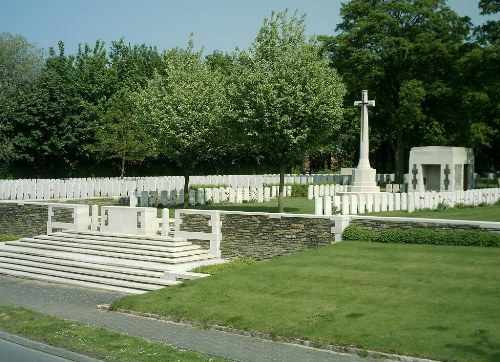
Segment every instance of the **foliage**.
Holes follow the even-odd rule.
[[[389,243],[418,244],[449,245],[462,246],[500,247],[500,235],[494,232],[480,231],[444,231],[421,228],[409,229],[389,229],[381,231],[370,230],[351,224],[343,231],[343,240],[368,241],[374,242]]]
[[[16,131],[15,123],[17,118],[23,117],[25,113],[22,107],[24,99],[32,90],[40,74],[43,63],[43,52],[36,45],[31,43],[25,38],[19,35],[13,35],[9,33],[0,33],[0,145],[0,163],[9,161],[16,157],[16,153],[11,141]]]
[[[402,182],[406,157],[410,146],[433,142],[446,143],[444,124],[448,113],[456,105],[451,82],[454,72],[454,62],[459,58],[461,47],[471,29],[467,19],[461,18],[446,5],[444,0],[376,0],[368,2],[363,0],[352,0],[342,5],[340,14],[343,20],[337,27],[338,35],[331,37],[322,37],[324,48],[330,56],[332,66],[337,68],[347,84],[350,93],[346,98],[347,106],[352,109],[352,101],[359,99],[361,89],[370,89],[371,98],[377,100],[377,107],[371,110],[372,144],[389,145],[395,164],[396,181]]]
[[[445,361],[494,361],[500,352],[498,289],[500,280],[499,248],[458,247],[371,243],[350,241],[336,244],[254,265],[137,296],[128,296],[116,302],[113,307],[153,313],[195,322],[202,325],[213,324],[229,326],[242,330],[259,332],[320,343],[347,346]]]
[[[164,58],[165,76],[157,74],[144,90],[140,92],[138,97],[139,111],[139,122],[145,126],[145,132],[150,134],[157,153],[164,155],[173,161],[184,170],[185,183],[184,188],[185,195],[184,207],[188,207],[189,176],[197,164],[209,160],[222,152],[225,140],[222,123],[227,116],[229,107],[224,86],[221,75],[209,67],[202,61],[200,52],[194,52],[192,40],[187,49],[174,49],[165,53]]]
[[[236,134],[244,137],[248,148],[263,156],[278,167],[280,175],[279,210],[283,211],[283,197],[284,175],[286,169],[308,152],[312,152],[329,143],[337,130],[342,113],[342,98],[345,92],[344,86],[335,70],[329,68],[326,58],[318,56],[318,46],[314,40],[306,41],[304,18],[294,15],[289,19],[286,11],[282,13],[272,14],[271,18],[266,19],[248,53],[240,52],[232,90],[234,108],[238,111],[233,128]]]
[[[150,156],[155,156],[150,141],[151,136],[145,133],[143,128],[139,125],[136,114],[135,94],[131,92],[128,88],[121,88],[108,100],[105,113],[102,118],[102,126],[97,130],[96,137],[97,141],[93,148],[105,158],[115,158],[121,160],[121,166],[120,177],[123,177],[125,173],[125,163],[133,161],[141,161]]]
[[[252,259],[236,259],[220,264],[215,264],[197,267],[191,270],[191,272],[202,273],[207,274],[214,275],[229,271],[243,268],[247,266],[252,265],[256,263],[256,261]]]
[[[141,338],[107,330],[63,319],[18,307],[0,305],[0,330],[26,338],[85,355],[109,361],[114,360],[135,362],[156,360],[169,361],[218,361],[221,359],[189,351],[184,351],[159,343],[154,343]]]

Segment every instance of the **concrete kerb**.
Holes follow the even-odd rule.
[[[25,338],[0,331],[0,339],[2,339],[31,349],[36,350],[55,356],[67,359],[71,361],[80,362],[99,362],[99,360],[73,352],[58,348],[35,341],[31,340]]]
[[[249,337],[307,348],[348,355],[353,355],[365,358],[371,358],[379,360],[385,360],[405,362],[438,362],[440,361],[403,355],[392,354],[381,352],[346,346],[341,346],[288,337],[270,335],[270,334],[253,331],[249,331],[239,330],[235,328],[217,325],[210,325],[209,328],[211,330]],[[161,321],[167,323],[197,327],[192,323],[184,319],[166,316],[123,309],[118,309],[111,312],[125,314],[135,316],[139,318],[143,318]],[[98,305],[97,308],[103,311],[110,312],[110,305]]]

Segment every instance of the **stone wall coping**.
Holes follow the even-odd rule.
[[[300,218],[321,219],[334,220],[345,219],[349,219],[349,216],[341,215],[324,215],[302,214],[278,213],[253,212],[233,211],[228,211],[224,210],[223,212],[221,209],[220,213],[223,214],[250,215],[261,216],[266,216],[270,218]]]
[[[480,221],[460,220],[440,219],[418,218],[390,217],[366,216],[358,216],[350,215],[351,220],[365,220],[388,221],[400,222],[421,223],[448,224],[461,225],[470,225],[477,226],[482,228],[499,229],[500,231],[500,222],[490,222]]]

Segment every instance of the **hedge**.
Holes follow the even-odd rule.
[[[450,245],[459,246],[500,247],[500,233],[489,232],[485,231],[446,231],[420,228],[418,229],[393,229],[381,231],[376,231],[365,229],[355,225],[349,225],[343,232],[343,240],[350,240],[389,243],[418,244]]]

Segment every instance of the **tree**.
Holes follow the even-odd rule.
[[[187,49],[174,49],[165,53],[164,57],[165,75],[157,74],[144,90],[139,93],[139,107],[140,121],[146,128],[146,132],[151,136],[155,150],[173,161],[183,169],[185,179],[184,188],[184,208],[188,208],[189,186],[189,178],[195,168],[199,163],[209,161],[220,153],[224,144],[223,122],[228,113],[228,101],[222,77],[218,72],[211,69],[201,58],[201,52],[194,52],[192,40]]]
[[[500,89],[500,21],[487,20],[485,24],[477,26],[474,31],[476,37],[475,41],[467,44],[464,48],[463,55],[457,64],[458,74],[456,81],[456,87],[459,99],[454,116],[457,126],[453,137],[463,141],[467,147],[473,147],[476,154],[483,155],[476,159],[476,168],[494,170],[500,168],[500,101],[499,97]],[[500,11],[500,0],[483,0],[478,3],[482,14],[487,15],[496,13]]]
[[[15,150],[11,141],[14,134],[14,124],[16,119],[24,116],[24,110],[22,106],[26,96],[32,89],[40,75],[41,70],[43,63],[43,51],[34,44],[30,43],[27,39],[19,35],[13,35],[9,33],[0,33],[0,145],[0,162],[6,162],[15,158]]]
[[[406,156],[410,146],[425,143],[447,143],[447,135],[444,127],[456,102],[451,80],[456,76],[455,63],[459,57],[461,49],[469,33],[470,25],[468,18],[461,18],[446,5],[444,0],[352,0],[342,5],[341,11],[342,21],[337,27],[339,35],[332,37],[323,37],[322,41],[329,55],[333,67],[337,68],[348,85],[350,93],[346,100],[350,104],[358,98],[361,89],[369,89],[372,97],[378,102],[371,115],[371,125],[374,130],[373,135],[387,141],[391,147],[395,165],[396,181],[402,183]]]
[[[105,159],[120,159],[120,177],[124,176],[126,162],[141,161],[147,157],[154,155],[148,135],[144,133],[136,118],[137,113],[135,99],[136,95],[127,88],[122,88],[115,93],[109,100],[106,106],[106,110],[103,116],[103,124],[98,130],[96,136],[97,140],[94,146],[94,150],[101,154]]]
[[[298,18],[295,13],[289,20],[286,11],[281,13],[273,13],[270,18],[266,19],[248,53],[241,51],[231,93],[237,112],[233,125],[236,135],[244,138],[249,149],[265,157],[277,167],[280,175],[278,211],[284,212],[283,200],[284,176],[287,167],[301,160],[305,154],[312,152],[333,141],[333,136],[338,127],[342,112],[342,99],[345,93],[345,88],[336,71],[328,66],[327,58],[319,56],[318,44],[312,39],[308,41],[305,37],[304,16]]]

